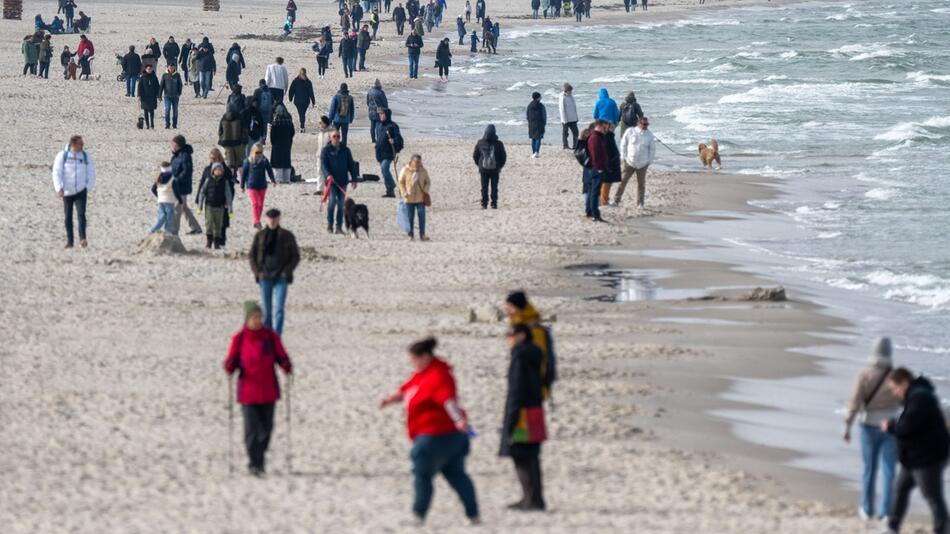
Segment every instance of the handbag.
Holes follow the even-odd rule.
[[[424,193],[423,202],[426,207],[430,207],[431,205],[431,198],[429,194],[428,193]]]
[[[547,438],[543,406],[538,406],[534,407],[522,408],[519,411],[519,417],[516,425],[511,437],[511,442],[517,444],[536,444],[544,442]]]

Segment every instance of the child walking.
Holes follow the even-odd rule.
[[[158,204],[157,218],[156,222],[149,231],[149,233],[155,233],[163,229],[166,233],[174,235],[175,234],[173,222],[174,216],[174,209],[179,200],[174,190],[174,183],[172,179],[171,164],[166,161],[161,163],[160,167],[160,171],[152,187],[152,193],[156,196]]]

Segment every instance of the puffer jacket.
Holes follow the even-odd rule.
[[[234,192],[231,171],[225,165],[223,168],[223,173],[221,177],[215,178],[212,173],[212,166],[208,165],[204,170],[199,186],[196,198],[196,202],[198,209],[216,208],[232,208]]]
[[[430,178],[425,168],[421,167],[416,171],[412,171],[407,164],[401,172],[398,179],[398,185],[400,193],[405,203],[410,204],[419,204],[424,202],[425,194],[429,193],[430,187]]]
[[[261,156],[261,158],[253,163],[248,159],[245,160],[243,166],[241,174],[241,187],[243,188],[259,190],[268,188],[268,177],[272,183],[276,184],[272,167],[267,157]]]
[[[248,140],[246,134],[240,115],[227,111],[220,121],[218,135],[219,137],[218,144],[223,147],[232,147],[246,145]]]
[[[950,438],[939,399],[931,382],[923,377],[918,377],[911,382],[905,395],[903,411],[898,419],[892,421],[888,430],[896,436],[900,464],[909,469],[921,468],[937,465],[946,461],[950,452]]]
[[[176,191],[181,195],[191,195],[193,187],[193,170],[192,157],[193,149],[191,145],[187,144],[185,146],[173,153],[171,161],[171,168],[176,184]]]
[[[233,336],[228,355],[224,363],[224,369],[229,374],[239,370],[237,389],[237,401],[242,404],[267,404],[276,402],[280,397],[279,385],[274,367],[278,364],[286,374],[292,374],[292,364],[279,336],[274,330],[265,326],[257,330],[251,330],[245,326],[242,330]]]

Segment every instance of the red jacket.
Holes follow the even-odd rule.
[[[88,39],[84,41],[80,41],[77,50],[77,58],[81,58],[85,50],[88,49],[89,51],[89,57],[94,56],[94,47],[92,41]]]
[[[410,439],[423,435],[438,435],[457,432],[455,424],[445,409],[445,402],[456,398],[456,389],[450,366],[440,358],[435,358],[426,368],[413,374],[407,382],[400,387],[407,410],[407,426]]]
[[[234,335],[228,355],[224,362],[225,371],[229,374],[240,369],[237,392],[237,401],[242,404],[267,404],[276,402],[281,396],[274,365],[279,364],[288,375],[292,370],[291,363],[278,334],[266,326],[254,332],[245,326],[241,331]]]
[[[588,151],[590,155],[592,168],[596,171],[603,172],[607,169],[608,161],[608,157],[605,138],[601,132],[595,130],[590,133],[587,143]]]

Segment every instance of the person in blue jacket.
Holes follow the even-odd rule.
[[[347,136],[348,128],[355,118],[354,99],[350,96],[347,83],[342,83],[338,92],[332,99],[330,105],[328,115],[335,128],[340,131],[341,137],[341,143],[344,148],[347,144]]]
[[[325,195],[328,200],[327,221],[327,233],[334,233],[334,223],[336,234],[344,234],[343,230],[344,202],[347,188],[350,183],[350,178],[357,179],[356,165],[351,152],[342,142],[342,133],[338,130],[333,130],[330,134],[330,143],[325,146],[321,153],[321,162],[325,181]],[[353,188],[357,187],[354,181]]]
[[[599,97],[594,107],[593,114],[594,120],[604,120],[616,126],[619,122],[620,118],[620,111],[615,101],[610,98],[606,88],[599,89]]]

